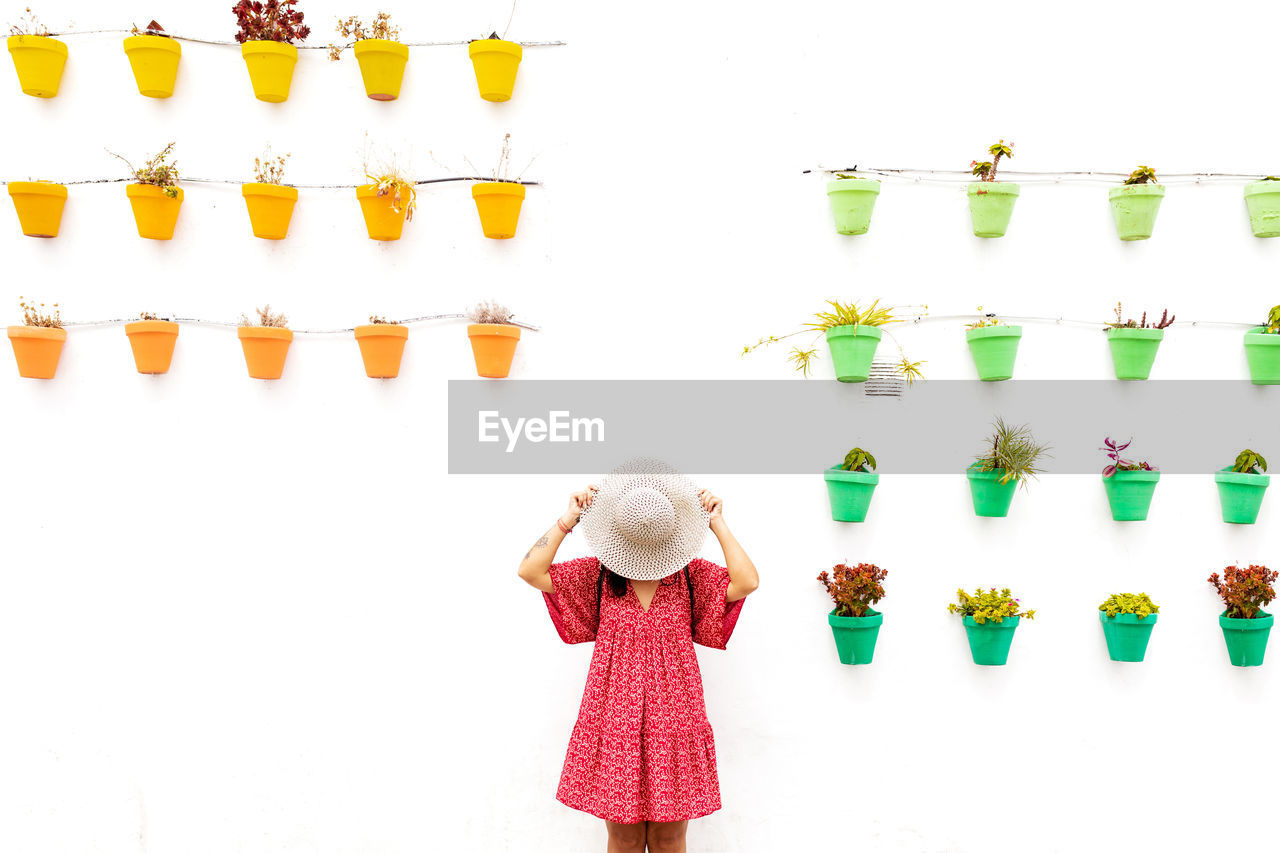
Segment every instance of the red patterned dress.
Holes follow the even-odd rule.
[[[724,650],[744,602],[725,603],[729,579],[726,568],[698,558],[689,563],[687,581],[682,571],[660,582],[646,612],[629,582],[626,596],[616,597],[599,585],[601,568],[597,558],[580,558],[550,566],[554,594],[543,594],[560,639],[571,644],[596,641],[578,719],[572,733],[557,794],[563,804],[613,822],[678,821],[705,816],[721,808],[713,733],[707,717],[694,643]],[[690,617],[689,581],[694,591]]]

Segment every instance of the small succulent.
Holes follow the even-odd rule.
[[[1264,331],[1269,334],[1280,334],[1280,304],[1272,307],[1269,312]]]
[[[1124,182],[1125,185],[1137,185],[1149,183],[1157,183],[1157,178],[1153,167],[1143,165],[1134,170]]]
[[[1140,320],[1124,319],[1122,305],[1118,301],[1115,310],[1116,321],[1105,323],[1107,327],[1117,329],[1121,328],[1138,329],[1154,328],[1162,330],[1172,325],[1175,321],[1176,315],[1169,315],[1168,309],[1164,309],[1160,320],[1156,323],[1148,323],[1147,314],[1144,310]]]
[[[1233,472],[1242,473],[1258,474],[1268,471],[1266,459],[1258,453],[1249,449],[1245,449],[1239,453],[1232,468]]]
[[[1000,141],[991,145],[988,150],[993,159],[989,161],[971,161],[970,165],[973,175],[978,176],[982,182],[994,182],[999,162],[1004,157],[1013,157],[1013,144]]]
[[[847,453],[841,468],[845,470],[859,472],[868,473],[878,467],[874,456],[860,448],[856,447]]]

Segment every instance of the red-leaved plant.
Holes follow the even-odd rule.
[[[1251,565],[1247,568],[1229,566],[1224,569],[1221,578],[1216,571],[1207,580],[1214,586],[1225,605],[1228,618],[1254,619],[1263,614],[1261,609],[1275,599],[1275,590],[1272,584],[1280,574],[1261,565]]]
[[[310,28],[302,23],[305,14],[294,9],[297,0],[240,0],[232,9],[240,28],[235,37],[237,44],[249,41],[273,41],[287,43],[305,40],[310,33]]]
[[[1119,471],[1152,471],[1157,470],[1145,461],[1137,461],[1125,459],[1120,454],[1130,446],[1133,439],[1120,443],[1107,436],[1102,448],[1111,462],[1103,469],[1102,474],[1104,478],[1112,477]]]
[[[824,570],[816,578],[825,586],[834,603],[836,616],[859,617],[865,616],[869,606],[881,600],[886,595],[882,583],[888,572],[872,564],[864,563],[852,566],[842,563],[833,567],[830,573]]]

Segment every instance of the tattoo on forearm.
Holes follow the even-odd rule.
[[[526,560],[531,556],[534,549],[545,547],[549,544],[548,536],[544,534],[529,550],[524,557]]]

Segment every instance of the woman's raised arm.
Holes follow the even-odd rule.
[[[586,490],[573,494],[570,499],[568,508],[558,521],[532,545],[520,563],[518,573],[520,578],[541,592],[555,593],[549,571],[559,547],[568,533],[577,525],[581,512],[590,505],[594,496],[595,486],[589,486]]]
[[[731,603],[743,599],[758,589],[759,583],[759,576],[753,562],[728,528],[722,514],[722,501],[708,490],[704,490],[699,494],[703,504],[710,514],[710,529],[716,537],[723,551],[730,581],[726,594],[726,601]]]

